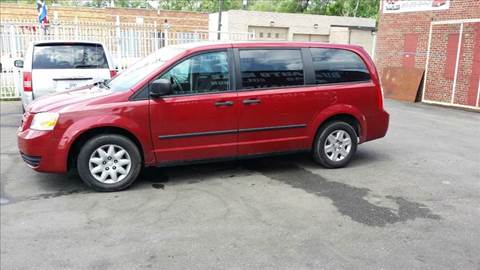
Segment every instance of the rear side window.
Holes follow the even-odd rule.
[[[304,84],[304,76],[302,59],[300,50],[294,49],[289,50],[273,49],[262,49],[257,50],[240,50],[240,67],[242,84],[244,89],[267,88],[271,88],[289,86],[296,86]]]
[[[315,76],[316,84],[351,82],[370,80],[370,75],[362,59],[355,53],[350,51],[339,49],[315,48],[311,48],[312,59],[315,72]]]
[[[99,45],[93,44],[42,44],[34,47],[33,63],[32,68],[35,69],[108,69],[108,64],[103,47]]]

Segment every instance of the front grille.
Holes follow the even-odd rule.
[[[41,157],[36,156],[32,156],[26,155],[22,153],[20,153],[23,160],[29,165],[33,167],[38,167],[41,160]]]

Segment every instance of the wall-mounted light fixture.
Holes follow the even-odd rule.
[[[274,26],[274,21],[270,21],[269,25],[272,27]]]
[[[314,29],[318,29],[318,24],[314,24],[313,27]]]

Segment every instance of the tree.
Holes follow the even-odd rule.
[[[343,16],[351,16],[376,18],[378,14],[379,4],[379,0],[279,0],[275,1],[267,0],[250,0],[249,3],[253,3],[249,5],[249,10],[278,12],[297,13],[304,13],[324,15]]]
[[[92,0],[88,2],[87,1],[86,5],[91,7],[95,7],[99,8],[107,6],[109,3],[109,1],[107,0]]]
[[[325,10],[325,14],[327,15],[348,16],[367,17],[373,18],[377,18],[378,14],[379,6],[379,0],[336,0],[328,3]],[[358,8],[356,7],[358,1]]]
[[[160,0],[160,9],[171,10],[191,11],[208,12],[217,12],[219,9],[219,0]],[[240,9],[242,6],[242,0],[224,0],[223,10]]]
[[[275,1],[265,0],[258,0],[254,1],[250,0],[249,3],[254,3],[249,5],[249,10],[262,11],[282,12],[293,13],[303,13],[307,8],[309,4],[310,0],[279,0]]]

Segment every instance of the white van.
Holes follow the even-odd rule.
[[[22,68],[21,77],[20,90],[23,108],[24,108],[33,100],[42,96],[72,88],[90,84],[112,78],[116,73],[112,59],[106,48],[101,43],[86,41],[42,41],[31,44],[27,50],[24,59],[15,61],[16,68]]]

